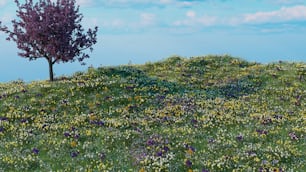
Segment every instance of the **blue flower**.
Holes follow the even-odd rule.
[[[71,155],[72,158],[77,157],[79,154],[79,152],[72,152]]]
[[[0,127],[0,133],[1,133],[5,131],[4,127]]]
[[[189,159],[185,161],[185,165],[190,168],[192,165],[192,163]]]
[[[32,154],[33,152],[36,156],[39,152],[39,149],[35,148],[33,148],[32,150]]]

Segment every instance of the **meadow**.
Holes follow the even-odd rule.
[[[261,64],[225,55],[185,58],[175,56],[153,63],[149,62],[143,65],[128,65],[108,67],[90,68],[85,72],[77,72],[71,76],[60,76],[55,82],[43,81],[34,81],[29,83],[19,80],[0,84],[0,171],[137,171],[141,172],[160,171],[182,172],[253,171],[265,172],[269,171],[282,172],[286,171],[302,172],[306,170],[306,64],[297,62],[280,62]]]

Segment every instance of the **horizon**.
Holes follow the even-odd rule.
[[[90,59],[85,60],[86,66],[81,66],[78,62],[54,65],[55,76],[70,75],[78,71],[84,71],[90,66],[94,67],[123,65],[128,63],[137,64],[143,64],[147,62],[155,62],[174,55],[185,57],[202,56],[212,54],[220,55],[227,54],[253,62],[268,63],[280,61],[299,62],[306,62],[306,2],[302,0],[268,0],[264,1],[226,0],[148,0],[141,1],[137,0],[122,1],[118,0],[76,0],[80,7],[80,13],[84,14],[83,23],[84,28],[99,27],[98,42],[94,47],[93,53],[89,53]],[[37,80],[48,80],[48,66],[45,59],[30,61],[17,55],[18,50],[15,43],[6,41],[6,35],[1,32],[0,37],[1,60],[0,67],[0,82],[6,82],[21,79],[27,82]],[[13,1],[3,0],[0,3],[0,21],[11,28],[10,21],[15,18],[16,5]]]

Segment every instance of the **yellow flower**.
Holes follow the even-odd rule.
[[[190,147],[186,152],[188,153],[186,154],[192,155],[193,153],[193,151]]]
[[[145,172],[145,169],[143,167],[138,171],[141,172]]]
[[[86,135],[89,136],[92,134],[91,131],[92,130],[86,130]]]
[[[193,172],[193,170],[192,169],[188,169],[188,172]]]
[[[255,160],[255,162],[259,162],[261,160],[257,157],[253,160]]]
[[[98,117],[93,114],[89,114],[89,119],[92,121],[96,120],[97,118]]]
[[[77,142],[75,141],[73,141],[70,143],[71,147],[76,147],[77,146]]]

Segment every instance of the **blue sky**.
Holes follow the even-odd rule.
[[[98,43],[94,47],[94,52],[90,54],[91,58],[86,60],[87,66],[82,66],[78,63],[55,64],[54,68],[56,76],[73,73],[77,71],[86,70],[88,66],[104,66],[126,64],[130,62],[137,64],[142,64],[149,61],[154,62],[176,54],[184,57],[199,56],[211,54],[227,54],[253,61],[265,63],[281,60],[292,61],[306,61],[306,0],[301,0],[76,0],[84,16],[83,23],[85,28],[99,26]],[[47,62],[43,59],[30,62],[26,59],[17,56],[16,43],[5,41],[5,35],[0,32],[0,47],[1,51],[0,58],[0,82],[21,79],[28,81],[40,79],[48,79],[48,70]],[[0,0],[0,20],[6,25],[10,26],[10,22],[15,16],[16,6],[13,0]]]

